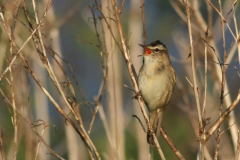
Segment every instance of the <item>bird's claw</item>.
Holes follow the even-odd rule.
[[[148,129],[147,135],[147,139],[148,143],[152,146],[155,146],[156,145],[154,141],[153,135],[154,131],[153,129],[149,130]]]
[[[152,129],[150,130],[148,130],[147,134],[152,136],[154,132],[154,130]]]
[[[139,91],[131,98],[134,99],[138,99],[139,96],[143,96],[142,95],[141,91]]]

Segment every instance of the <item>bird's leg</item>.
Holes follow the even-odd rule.
[[[132,98],[132,99],[136,99],[140,96],[142,96],[142,95],[141,91],[138,91]]]

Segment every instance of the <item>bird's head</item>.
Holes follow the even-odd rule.
[[[143,45],[139,44],[140,46],[144,48],[145,52],[144,54],[138,56],[145,57],[143,58],[147,61],[158,61],[169,60],[169,57],[168,52],[166,47],[163,43],[158,40],[156,41],[155,41],[147,45]]]

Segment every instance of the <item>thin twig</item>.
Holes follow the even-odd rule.
[[[226,67],[224,64],[222,71],[222,78],[221,87],[220,102],[219,113],[219,117],[221,116],[222,112],[223,105],[224,99],[224,94],[225,88],[226,76],[225,78],[226,72]],[[224,60],[224,63],[226,63],[227,58],[226,49],[225,40],[224,23],[225,20],[222,17],[221,22],[222,33],[223,43]],[[217,142],[216,146],[214,159],[217,160],[219,151],[220,137],[221,137],[220,130],[220,125],[219,125],[217,133]],[[222,9],[221,0],[218,0],[219,3],[220,13],[222,16]]]
[[[120,50],[124,58],[127,65],[128,70],[130,75],[130,77],[136,93],[139,91],[136,80],[137,79],[136,74],[136,72],[131,60],[126,42],[125,35],[124,37],[122,26],[120,20],[120,16],[118,12],[118,10],[114,0],[111,0],[111,1],[114,11],[117,21],[117,25],[121,41],[122,46],[121,47],[114,35],[110,26],[100,8],[101,8],[98,4],[96,0],[94,0],[96,5],[97,5],[98,9],[100,12],[105,22],[108,27],[113,38],[116,44]],[[149,130],[152,131],[152,128],[149,122],[149,121],[148,117],[144,108],[144,103],[141,96],[138,96],[137,100],[138,100],[140,107],[141,110],[143,114],[143,116],[147,124]],[[165,159],[162,152],[156,137],[154,133],[153,132],[154,141],[158,150],[160,155],[161,155],[162,159]]]
[[[240,150],[240,133],[238,129],[238,138],[237,147],[235,153],[235,160],[239,160]]]
[[[192,110],[191,109],[190,103],[189,101],[188,94],[187,94],[185,89],[181,81],[178,77],[177,75],[176,80],[178,83],[175,85],[178,87],[182,94],[181,94],[183,98],[183,100],[187,109],[187,112],[192,125],[194,129],[194,131],[196,135],[196,137],[200,136],[197,134],[199,134],[198,129],[198,124],[196,124],[196,123],[195,117]]]
[[[135,69],[132,63],[127,47],[125,38],[120,20],[120,15],[119,15],[117,7],[114,0],[111,0],[111,1],[114,11],[117,21],[117,25],[121,40],[122,47],[118,42],[113,34],[112,30],[103,13],[101,10],[101,9],[96,0],[94,0],[104,20],[108,27],[115,42],[123,55],[124,58],[126,62],[127,66],[131,79],[131,80],[136,91],[137,93],[139,90],[137,84],[136,78],[134,73],[136,73]],[[138,101],[145,120],[147,124],[149,129],[152,131],[152,128],[149,122],[149,120],[146,112],[144,108],[144,103],[140,95],[138,98]],[[161,157],[164,157],[159,145],[159,144],[155,135],[153,133],[154,141]],[[162,158],[164,159],[166,158]]]
[[[192,61],[192,67],[193,81],[193,85],[195,96],[197,106],[199,122],[200,126],[200,130],[204,129],[203,128],[202,118],[200,106],[199,97],[197,89],[197,85],[196,76],[195,66],[194,51],[192,35],[191,23],[190,16],[190,10],[189,3],[187,0],[186,9],[188,22],[188,26],[190,42],[191,55]]]
[[[53,155],[58,158],[62,160],[66,160],[65,159],[61,157],[55,152],[54,152],[46,142],[37,131],[33,126],[32,128],[32,123],[27,120],[19,110],[15,108],[15,110],[13,107],[13,105],[4,93],[0,87],[0,91],[5,100],[6,103],[10,105],[18,114],[19,116],[23,118],[25,122],[29,125],[39,138],[41,138],[41,140],[47,148],[48,148],[52,155]]]
[[[240,77],[240,73],[237,68],[238,67],[228,64],[224,64],[218,63],[214,61],[213,62],[222,66],[222,65],[226,65],[234,68],[238,74],[239,78]]]
[[[205,109],[206,105],[207,93],[207,74],[208,68],[207,70],[208,63],[207,58],[208,60],[207,51],[208,53],[207,46],[209,44],[205,43],[204,47],[205,46],[204,52],[205,54],[205,72],[204,87],[204,98],[203,103],[202,114],[202,118],[205,119]],[[205,33],[205,34],[206,42],[208,37],[209,32],[208,34],[208,28]],[[203,154],[202,156],[204,156]]]
[[[106,45],[105,36],[104,27],[102,22],[101,20],[102,30],[105,46],[104,44],[106,53],[104,52],[101,43],[101,41],[98,32],[97,28],[97,24],[94,12],[93,7],[90,6],[89,8],[90,8],[94,21],[94,26],[99,45],[99,49],[102,61],[103,78],[103,85],[101,87],[97,101],[96,100],[97,105],[92,115],[92,120],[91,120],[88,132],[89,136],[97,113],[101,102],[102,97],[106,87],[108,74],[108,54]],[[105,54],[105,64],[104,61],[104,56]],[[103,55],[103,52],[105,53]]]
[[[9,67],[10,79],[11,92],[12,98],[12,102],[14,110],[13,111],[13,117],[12,121],[14,128],[14,147],[13,160],[16,160],[17,158],[17,144],[18,140],[17,142],[18,132],[18,123],[17,114],[15,110],[16,108],[16,102],[14,88],[14,81],[13,76],[12,67]],[[11,45],[10,50],[10,60],[6,62],[10,62],[11,60],[11,58],[13,54],[13,36],[11,36],[11,40],[10,40]]]
[[[137,118],[142,127],[144,132],[147,133],[145,128],[139,117],[137,115],[133,115],[131,116]]]
[[[120,8],[119,11],[120,15],[122,13],[123,5],[124,7],[125,0],[123,0]]]
[[[238,93],[234,101],[233,102],[222,114],[212,126],[206,133],[205,137],[205,141],[207,141],[213,133],[221,124],[228,116],[233,110],[236,107],[240,100],[240,88],[238,92]]]
[[[135,93],[136,93],[134,89],[131,88],[125,84],[123,86],[132,91]]]
[[[226,19],[223,17],[222,12],[218,11],[218,9],[208,0],[206,0],[209,4],[210,5],[213,7],[220,16],[224,23],[226,23]]]
[[[219,134],[222,135],[225,131],[229,130],[232,126],[236,124],[236,122],[234,123],[226,129]]]
[[[195,98],[197,106],[198,115],[199,125],[200,129],[199,127],[199,133],[201,137],[204,132],[204,128],[202,116],[200,105],[199,96],[197,88],[196,72],[195,69],[195,61],[194,56],[195,58],[194,52],[193,41],[192,32],[191,23],[190,14],[191,10],[190,9],[190,5],[188,1],[189,0],[187,0],[185,5],[187,14],[188,29],[189,33],[190,45],[191,52],[192,66],[193,83]],[[201,144],[199,149],[201,152],[199,153],[204,153],[204,151],[201,151],[204,149]],[[202,141],[199,142],[202,143]]]
[[[40,82],[30,67],[30,66],[24,56],[19,50],[15,43],[13,43],[14,47],[15,47],[29,72],[33,77],[34,79],[47,96],[57,109],[63,116],[73,127],[80,136],[89,150],[89,151],[91,154],[89,155],[93,155],[94,159],[101,159],[96,149],[91,140],[87,134],[82,124],[79,125],[80,129],[77,127],[75,125],[62,110],[61,108],[47,91]],[[37,27],[31,35],[32,37],[40,25],[47,14],[47,12],[51,3],[51,0],[48,3],[47,7],[41,20]],[[7,30],[2,13],[1,11],[0,13],[1,18],[2,16],[2,21],[4,25],[4,29],[5,29],[9,37],[10,40],[11,38],[11,37]],[[29,40],[29,39],[24,43],[25,45]],[[60,88],[61,90],[61,87],[57,87]],[[23,45],[22,48],[24,47]]]
[[[5,160],[4,156],[5,157],[4,155],[3,146],[2,136],[1,123],[0,126],[0,151],[2,160]]]
[[[55,74],[54,73],[47,56],[45,48],[43,43],[42,34],[40,29],[38,29],[38,35],[40,43],[40,47],[42,51],[42,53],[39,53],[38,51],[41,61],[42,59],[43,64],[45,67],[57,89],[58,89],[66,104],[70,110],[73,114],[78,123],[81,124],[81,117],[74,111],[72,106],[69,103],[57,79]],[[35,17],[37,25],[39,24],[38,15],[36,7],[35,0],[32,0],[33,7],[34,9]],[[48,8],[49,8],[52,0],[50,0],[48,4]]]
[[[118,10],[116,4],[114,0],[111,0],[112,5],[115,13],[115,16],[117,20],[117,25],[121,41],[122,49],[123,47],[123,52],[122,52],[124,57],[127,64],[127,65],[130,75],[132,81],[136,91],[137,93],[139,90],[137,84],[136,72],[131,60],[129,53],[129,51],[127,47],[126,40],[123,31],[122,25],[120,20],[120,16],[118,12]],[[143,115],[147,123],[149,130],[152,131],[152,128],[149,122],[148,117],[144,108],[144,104],[141,95],[140,97],[139,95],[138,100],[140,104]],[[163,160],[165,160],[165,157],[163,153],[156,137],[155,134],[153,134],[154,140],[155,143],[160,155]],[[95,1],[96,3],[96,0]]]
[[[83,125],[82,122],[80,114],[78,108],[73,108],[75,107],[71,106],[66,97],[54,73],[47,56],[46,53],[46,51],[43,42],[42,35],[40,30],[38,30],[38,34],[40,42],[40,46],[42,50],[43,54],[39,52],[38,51],[39,56],[43,63],[50,76],[51,79],[60,93],[62,95],[63,99],[70,110],[73,114],[79,125],[81,130],[81,135],[82,137],[85,141],[88,147],[89,153],[91,153],[92,156],[91,157],[95,159],[101,159],[97,150],[96,149],[96,148],[92,142],[87,134]],[[32,0],[34,9],[36,22],[37,24],[39,23],[38,16],[36,10],[35,0]],[[51,4],[51,0],[50,0],[47,7],[49,8],[50,4]],[[83,138],[84,136],[86,139]]]
[[[46,126],[44,123],[44,126],[42,130],[41,136],[42,137],[38,139],[38,143],[35,157],[35,160],[37,160],[38,155],[40,147],[40,146],[42,139]]]
[[[41,25],[39,24],[32,33],[31,36],[30,35],[18,51],[16,55],[14,56],[9,64],[9,65],[2,74],[0,78],[0,83],[2,79],[9,70],[12,65],[15,61],[21,52],[22,50],[31,39],[33,34],[35,34],[35,33],[37,30]],[[4,18],[2,12],[0,12],[0,15],[2,19],[2,21],[5,27],[5,25]],[[10,34],[9,36],[11,37]]]
[[[194,86],[193,85],[187,77],[185,75],[185,78],[193,89],[194,89]]]
[[[168,136],[165,131],[164,131],[162,127],[161,126],[160,131],[163,137],[167,142],[175,154],[178,158],[180,160],[185,160],[185,159],[179,151],[175,146],[172,141]]]
[[[142,13],[143,27],[143,38],[144,42],[143,40],[144,45],[146,45],[146,32],[145,23],[145,19],[144,8],[145,4],[143,4],[143,0],[141,0],[141,7]]]
[[[213,46],[210,45],[205,39],[201,38],[201,40],[202,40],[211,48],[214,53],[214,54],[216,57],[219,63],[221,63],[219,58],[216,53],[216,51]]]
[[[204,52],[205,54],[205,72],[204,87],[204,97],[202,111],[202,119],[205,120],[205,110],[206,106],[207,92],[207,73],[208,69],[207,68],[208,65],[207,58],[208,60],[207,55],[207,47],[208,49],[207,45],[209,44],[205,43],[204,47],[205,46]],[[205,148],[205,143],[200,143],[201,146],[202,144],[201,156],[202,160],[204,160],[204,154],[205,156],[204,152]],[[208,29],[210,24],[208,22],[208,27],[205,33],[205,37],[207,41],[208,38]],[[205,132],[205,128],[204,126],[203,132]],[[200,146],[199,148],[201,148]]]
[[[238,32],[238,28],[236,20],[235,10],[235,6],[237,2],[237,0],[233,3],[232,4],[233,14],[234,24],[236,32],[236,41],[238,48],[238,52],[239,64],[240,66],[240,37]]]
[[[103,125],[106,131],[106,133],[109,143],[111,146],[112,147],[114,147],[112,141],[113,141],[112,138],[113,140],[111,133],[110,135],[110,131],[107,121],[106,116],[103,109],[102,105],[100,103],[99,109],[99,113],[100,117],[103,122]]]
[[[74,72],[72,67],[70,63],[64,59],[59,55],[51,49],[45,45],[45,47],[51,55],[53,59],[54,57],[55,63],[56,61],[59,65],[59,66],[64,74],[65,74],[65,76],[68,80],[68,82],[73,93],[74,91],[74,90],[72,86],[72,84],[69,78],[66,73],[63,69],[61,65],[59,63],[55,57],[55,55],[68,65],[70,69],[75,82],[78,88],[79,93],[80,92],[82,99],[84,102],[85,106],[89,107],[88,106],[87,103],[88,103],[84,95],[83,94],[82,90],[80,88],[78,83]],[[91,110],[90,106],[89,109]]]

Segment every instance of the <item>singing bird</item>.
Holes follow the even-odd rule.
[[[167,48],[161,41],[157,40],[145,46],[145,45],[138,44],[143,47],[145,51],[145,54],[139,55],[144,58],[144,62],[139,72],[138,77],[138,83],[141,94],[149,112],[150,123],[157,138],[159,137],[161,124],[163,113],[172,96],[176,80],[175,71],[171,63],[168,52]],[[147,140],[150,145],[155,146],[154,140],[152,135],[150,131],[148,131]]]

